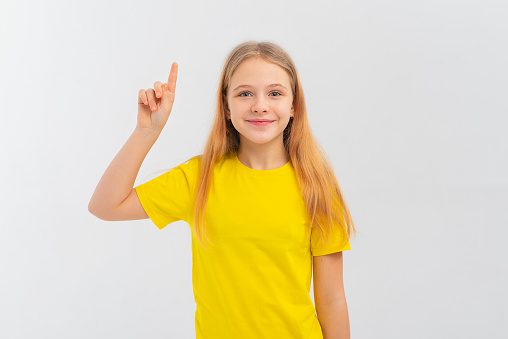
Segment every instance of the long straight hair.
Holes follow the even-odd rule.
[[[356,230],[335,174],[325,152],[313,136],[308,120],[302,85],[295,64],[286,51],[276,44],[271,42],[265,42],[247,41],[236,46],[230,53],[226,60],[221,73],[220,80],[216,96],[216,104],[214,120],[202,154],[191,158],[200,158],[201,165],[195,192],[193,228],[196,236],[201,245],[207,250],[203,237],[213,244],[207,235],[203,219],[205,213],[214,165],[239,150],[240,141],[239,134],[230,121],[226,119],[227,103],[227,94],[233,73],[243,60],[253,57],[260,57],[283,68],[289,74],[293,96],[294,115],[283,132],[283,138],[284,146],[289,155],[295,171],[310,220],[308,228],[308,237],[314,227],[320,234],[322,242],[328,242],[332,227],[340,227],[343,235],[344,243],[349,239],[352,233],[356,236]]]

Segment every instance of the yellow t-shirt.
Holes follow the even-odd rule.
[[[351,249],[348,241],[343,245],[342,233],[334,227],[328,245],[323,248],[319,233],[313,231],[309,239],[307,228],[310,222],[291,160],[280,168],[269,170],[256,170],[243,165],[235,154],[215,165],[205,216],[205,226],[209,237],[216,247],[205,241],[210,252],[204,249],[196,238],[192,226],[192,277],[194,297],[197,305],[195,316],[196,339],[274,339],[323,339],[322,332],[310,294],[312,267],[312,257]],[[135,188],[143,208],[156,226],[161,229],[170,223],[181,219],[193,225],[193,199],[200,163],[200,157],[194,158]]]

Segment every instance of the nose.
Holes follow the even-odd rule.
[[[269,110],[269,106],[265,98],[261,96],[258,96],[252,106],[252,111],[257,113],[262,112],[266,112]]]

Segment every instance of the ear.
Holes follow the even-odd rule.
[[[292,105],[291,110],[290,117],[293,117],[294,115],[294,108]]]

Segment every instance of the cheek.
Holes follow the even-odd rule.
[[[285,101],[281,101],[276,103],[273,107],[274,108],[279,112],[283,114],[288,114],[288,116],[291,112],[292,102],[289,100]]]
[[[243,115],[246,111],[249,111],[251,106],[250,105],[247,101],[242,102],[240,101],[234,101],[236,102],[231,102],[228,106],[230,113],[228,113],[232,116],[239,116]]]

